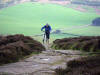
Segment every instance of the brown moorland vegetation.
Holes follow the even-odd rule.
[[[68,38],[58,39],[54,41],[53,42],[52,48],[57,49],[62,49],[66,50],[67,49],[78,50],[82,50],[88,52],[100,52],[100,36],[82,36],[80,37]]]
[[[57,75],[100,75],[100,55],[95,55],[97,56],[91,56],[78,59],[70,61],[67,63],[67,67],[68,68],[64,69],[59,68],[55,70],[56,74]]]
[[[46,49],[45,48],[40,42],[39,42],[28,36],[21,35],[17,34],[18,35],[12,35],[4,36],[0,36],[0,64],[4,64],[12,62],[16,62],[17,61],[21,58],[25,56],[29,55],[35,52],[40,52]]]

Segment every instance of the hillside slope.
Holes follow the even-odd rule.
[[[75,9],[64,7],[59,5],[53,4],[47,4],[35,3],[27,2],[29,3],[18,4],[18,5],[3,9],[0,12],[0,32],[1,32],[0,34],[14,34],[21,33],[27,35],[36,35],[41,33],[40,28],[47,23],[48,23],[52,26],[53,30],[56,29],[58,29],[69,28],[73,26],[84,25],[91,24],[92,20],[96,18],[97,17],[98,17],[100,16],[94,13],[90,13],[86,12],[86,13],[74,10]]]

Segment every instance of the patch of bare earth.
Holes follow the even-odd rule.
[[[72,3],[69,1],[56,1],[44,0],[40,0],[37,2],[44,3],[51,3],[55,4],[66,5]]]
[[[96,12],[99,16],[100,14],[100,9],[95,9]]]

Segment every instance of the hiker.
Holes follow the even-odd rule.
[[[46,41],[49,45],[49,41],[50,35],[51,27],[48,23],[42,27],[41,30],[42,32],[44,28],[45,29]],[[43,42],[44,44],[44,40],[43,38]]]

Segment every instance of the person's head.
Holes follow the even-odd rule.
[[[46,26],[47,27],[50,25],[47,23]]]

